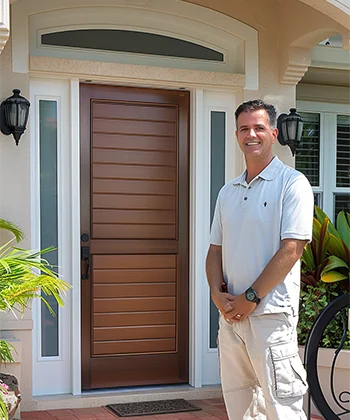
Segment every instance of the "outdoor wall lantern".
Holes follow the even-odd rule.
[[[28,100],[23,97],[19,95],[20,91],[19,89],[13,89],[13,95],[4,100],[1,104],[0,109],[0,128],[2,133],[6,135],[12,134],[15,140],[16,145],[18,145],[21,136],[24,132],[26,128],[27,123],[29,114],[29,110],[30,104]]]
[[[290,148],[294,157],[295,152],[300,143],[303,129],[303,121],[300,115],[296,112],[296,108],[291,108],[289,114],[281,114],[278,118],[277,122],[278,134],[278,140],[281,145],[288,145]]]

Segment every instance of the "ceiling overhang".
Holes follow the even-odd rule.
[[[9,38],[10,30],[9,8],[9,0],[0,0],[0,55]]]

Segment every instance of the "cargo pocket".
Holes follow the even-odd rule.
[[[273,370],[273,377],[274,387],[277,398],[291,398],[301,396],[305,394],[307,390],[306,373],[299,356],[297,346],[290,342],[288,343],[283,343],[275,344],[270,346],[270,352]]]

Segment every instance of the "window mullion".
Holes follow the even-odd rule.
[[[336,186],[336,132],[337,134],[336,125],[337,121],[335,113],[322,113],[321,118],[321,159],[322,163],[321,168],[321,174],[324,194],[323,199],[323,209],[328,216],[333,220],[334,200],[333,192]]]

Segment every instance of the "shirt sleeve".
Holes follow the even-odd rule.
[[[211,227],[210,242],[211,244],[215,245],[222,246],[222,228],[221,207],[221,191],[220,191],[216,202],[213,219]]]
[[[314,208],[314,199],[313,192],[308,180],[304,175],[300,175],[287,186],[283,199],[282,207],[281,239],[295,239],[311,241],[312,239],[312,232]]]

